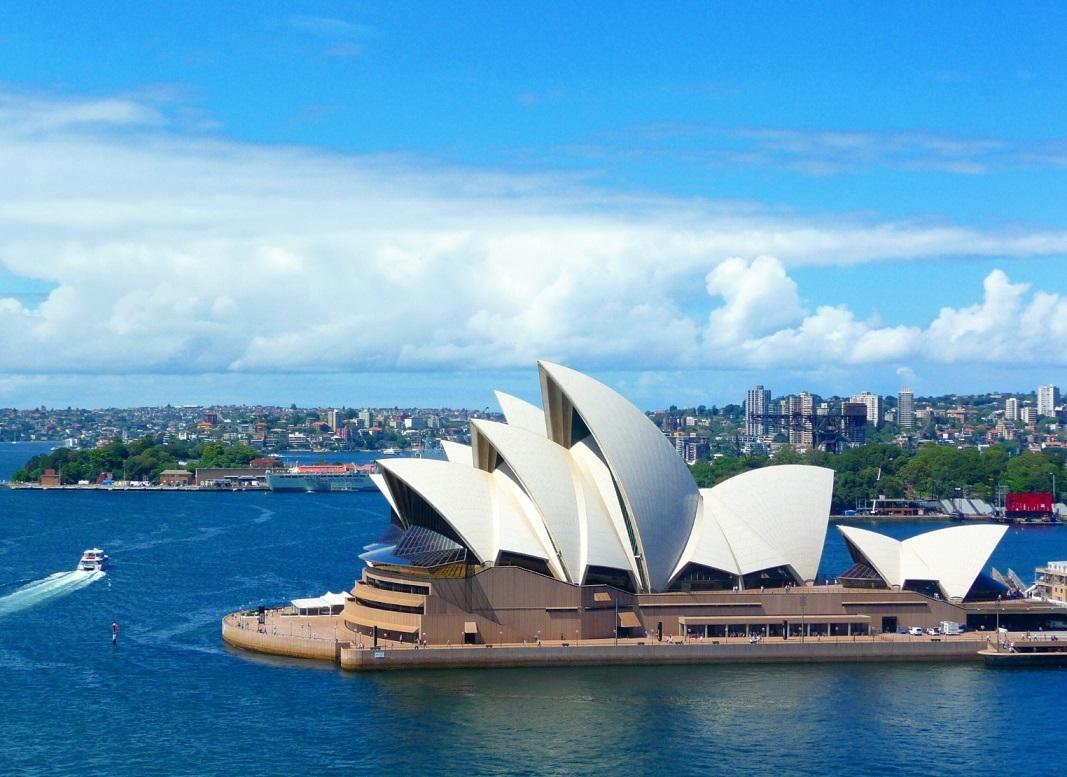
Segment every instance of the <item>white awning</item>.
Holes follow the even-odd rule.
[[[334,593],[329,591],[320,597],[296,599],[292,599],[292,605],[299,610],[331,608],[337,606],[343,606],[349,597],[343,593]]]

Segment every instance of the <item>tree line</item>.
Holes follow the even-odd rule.
[[[163,470],[180,468],[193,471],[197,468],[222,467],[245,467],[261,453],[247,445],[236,443],[172,441],[164,444],[161,437],[147,436],[129,443],[116,440],[91,450],[75,450],[62,448],[33,457],[11,477],[14,481],[25,482],[38,481],[46,469],[56,470],[60,475],[62,484],[75,484],[82,480],[96,482],[102,473],[111,473],[116,478],[137,481],[156,481]]]
[[[692,468],[693,475],[700,487],[709,487],[742,472],[774,464],[804,463],[827,467],[835,471],[833,512],[854,508],[870,499],[883,495],[888,498],[937,499],[964,496],[994,502],[998,484],[1010,492],[1052,491],[1055,477],[1057,490],[1065,484],[1067,451],[1056,449],[1010,455],[1010,451],[1000,446],[992,446],[981,451],[975,448],[960,449],[929,443],[911,453],[895,445],[871,444],[851,449],[837,455],[816,451],[800,454],[788,448],[782,448],[772,457],[753,455],[697,462]]]

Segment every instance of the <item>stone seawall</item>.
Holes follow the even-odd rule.
[[[985,645],[985,638],[925,641],[792,642],[728,645],[696,644],[613,645],[468,647],[378,650],[343,647],[338,651],[341,668],[356,671],[474,667],[524,667],[529,666],[744,663],[928,661],[979,661],[978,651]]]
[[[335,662],[339,660],[340,643],[331,638],[310,638],[297,636],[281,635],[259,632],[253,628],[243,628],[225,618],[222,622],[222,637],[224,641],[233,646],[256,652],[285,656],[309,659],[325,660]]]

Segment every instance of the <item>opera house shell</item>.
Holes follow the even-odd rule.
[[[361,556],[366,565],[342,616],[347,627],[360,634],[442,642],[490,642],[593,637],[729,633],[740,625],[792,631],[789,620],[801,615],[806,633],[849,634],[897,627],[886,606],[887,595],[864,580],[857,591],[843,594],[841,586],[815,586],[827,530],[833,484],[832,469],[795,465],[771,466],[742,473],[708,489],[700,489],[670,441],[644,413],[613,390],[586,375],[555,363],[539,362],[541,408],[501,392],[497,395],[506,423],[477,419],[470,423],[470,445],[444,443],[447,460],[383,459],[374,480],[391,508],[391,531]],[[931,574],[939,577],[946,599],[963,596],[973,579],[966,580],[981,553],[960,554],[940,540],[902,543],[851,529],[845,539],[886,588],[904,588],[902,575]],[[926,623],[959,615],[920,591],[899,591],[914,615],[920,602]],[[780,596],[803,586],[808,596]],[[981,534],[983,550],[994,537]],[[942,562],[940,553],[958,561]]]
[[[924,590],[960,602],[981,592],[974,590],[976,583],[986,582],[982,573],[983,568],[1006,531],[1008,526],[987,524],[954,527],[927,532],[902,541],[872,531],[846,526],[837,526],[856,564],[843,576],[856,575],[849,580],[879,580],[886,588]]]
[[[695,588],[728,588],[814,581],[827,525],[834,473],[827,468],[794,465],[764,468],[745,473],[710,489],[698,489],[687,467],[658,428],[640,410],[611,389],[581,373],[553,363],[539,363],[544,409],[505,394],[497,393],[507,424],[477,419],[471,423],[471,446],[447,444],[448,461],[411,459],[381,461],[378,484],[393,509],[396,523],[404,530],[420,527],[452,540],[472,564],[520,566],[571,584],[606,583],[634,592],[648,593]]]

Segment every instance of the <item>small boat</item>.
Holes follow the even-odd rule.
[[[85,549],[77,568],[82,571],[102,571],[109,558],[105,552],[99,548]]]

